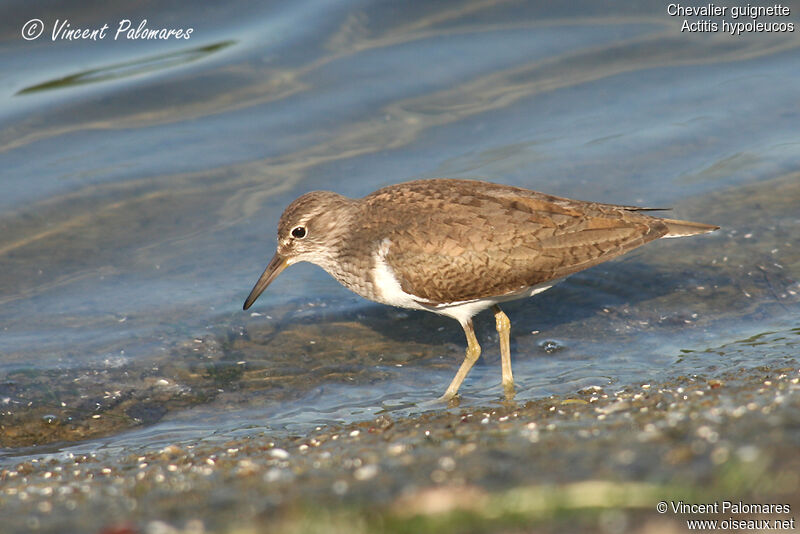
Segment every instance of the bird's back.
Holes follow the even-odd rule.
[[[683,221],[664,220],[641,213],[640,208],[570,200],[510,186],[467,180],[434,179],[402,183],[379,190],[361,199],[361,218],[354,226],[358,242],[384,246],[383,259],[391,268],[404,291],[425,301],[436,303],[450,303],[511,294],[573,273],[610,259],[673,231],[680,235],[710,231],[716,227]]]

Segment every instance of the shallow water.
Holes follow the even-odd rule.
[[[390,183],[432,176],[487,179],[585,200],[673,207],[672,216],[720,224],[723,230],[708,236],[654,243],[619,260],[571,277],[540,297],[508,304],[518,402],[599,386],[615,388],[673,377],[768,365],[796,365],[800,311],[800,108],[799,34],[681,35],[680,21],[665,14],[663,5],[562,8],[492,2],[389,4],[290,2],[225,7],[169,4],[136,8],[121,4],[47,11],[19,2],[10,6],[0,34],[3,43],[0,112],[0,404],[0,463],[40,452],[114,450],[121,454],[166,444],[230,439],[266,430],[277,435],[305,432],[319,425],[370,419],[383,412],[404,415],[443,409],[426,402],[441,394],[463,356],[463,333],[452,320],[373,305],[351,294],[316,267],[296,266],[282,274],[250,312],[240,311],[243,300],[273,251],[275,225],[283,207],[300,194],[319,187],[358,197]],[[159,26],[196,28],[190,41],[145,42],[21,40],[17,23],[38,16],[49,28],[58,17],[89,28],[126,17]],[[462,386],[462,407],[501,402],[499,355],[491,316],[476,318],[485,357]]]

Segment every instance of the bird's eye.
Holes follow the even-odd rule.
[[[305,227],[301,226],[298,226],[291,230],[291,235],[296,238],[300,239],[305,237],[306,235],[306,231]]]

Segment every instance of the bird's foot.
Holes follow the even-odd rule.
[[[514,398],[516,393],[513,381],[511,382],[503,382],[503,388],[506,401],[512,401]]]
[[[440,404],[442,403],[447,404],[448,407],[454,407],[459,405],[461,400],[460,396],[456,393],[450,393],[446,392],[446,393],[436,399],[433,401]]]

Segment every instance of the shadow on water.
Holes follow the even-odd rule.
[[[68,88],[88,84],[105,82],[158,71],[168,69],[198,61],[237,43],[231,40],[148,57],[88,70],[29,86],[18,91],[15,95],[22,95],[44,91]]]
[[[687,278],[704,279],[708,284],[725,285],[731,280],[710,269],[677,272],[652,264],[626,258],[573,275],[533,298],[507,302],[501,306],[512,320],[512,344],[519,337],[529,336],[531,330],[550,331],[570,324],[579,323],[606,310],[624,305],[635,308],[648,301],[668,295],[685,286]],[[438,345],[450,344],[465,345],[464,333],[457,322],[452,319],[424,312],[396,311],[381,305],[373,305],[355,310],[343,311],[339,317],[326,316],[332,322],[358,320],[388,339],[400,343],[408,341]],[[475,327],[480,338],[493,338],[494,320],[490,310],[475,316]],[[603,342],[606,332],[585,332],[588,342],[594,341]],[[410,324],[400,327],[391,320],[387,320],[386,316],[403,317],[402,321]],[[290,318],[276,329],[281,330],[290,326],[294,319]],[[664,314],[671,314],[665,309]]]

